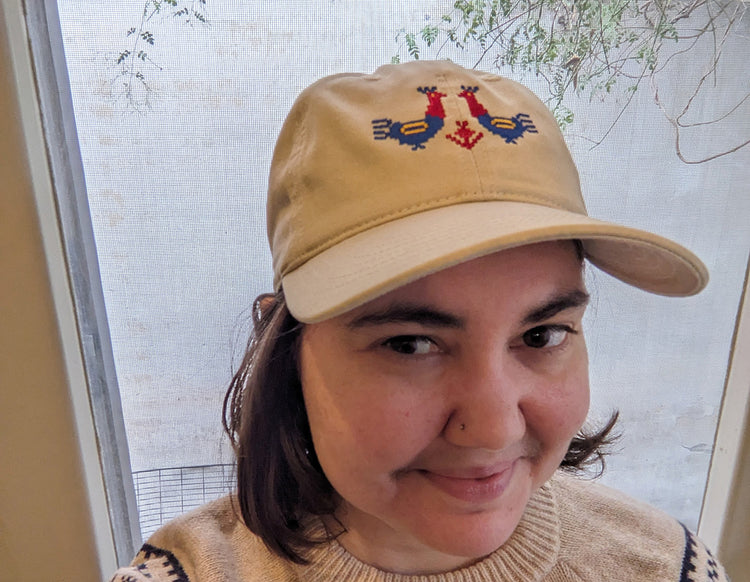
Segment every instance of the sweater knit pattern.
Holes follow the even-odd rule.
[[[318,582],[336,580],[361,582],[729,582],[723,568],[698,538],[666,514],[604,486],[558,473],[532,497],[518,526],[505,544],[478,562],[446,573],[426,575],[406,575],[382,571],[357,559],[335,540],[316,547],[309,553],[310,565],[296,565],[271,553],[257,536],[251,533],[237,516],[231,496],[212,502],[165,525],[151,537],[128,567],[118,570],[111,582]]]
[[[297,568],[301,580],[355,580],[365,582],[431,582],[439,580],[446,582],[473,582],[479,580],[538,580],[553,567],[560,543],[560,526],[557,516],[556,506],[549,485],[545,485],[529,502],[523,518],[509,540],[500,548],[482,560],[470,566],[442,574],[438,577],[431,575],[403,575],[385,572],[358,560],[335,541],[328,546],[313,552],[310,566]]]

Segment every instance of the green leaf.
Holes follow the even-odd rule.
[[[422,30],[420,34],[422,39],[424,40],[428,47],[431,46],[441,31],[435,26],[427,25]]]
[[[418,60],[420,51],[413,33],[405,33],[405,40],[407,47],[407,52],[413,59]]]

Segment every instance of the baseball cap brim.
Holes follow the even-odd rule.
[[[313,323],[337,316],[410,282],[456,264],[509,248],[552,240],[577,239],[582,241],[587,259],[602,270],[627,283],[653,293],[671,296],[689,296],[697,293],[707,285],[708,274],[704,265],[692,252],[669,239],[644,231],[591,218],[582,214],[540,205],[511,201],[485,201],[453,205],[429,210],[388,222],[359,233],[318,254],[282,278],[282,286],[290,312],[299,321]]]

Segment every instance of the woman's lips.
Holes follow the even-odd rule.
[[[485,469],[479,468],[461,472],[445,471],[434,471],[425,470],[419,471],[422,475],[440,490],[460,500],[473,503],[482,503],[491,501],[502,495],[510,482],[516,462],[515,461],[493,469]]]

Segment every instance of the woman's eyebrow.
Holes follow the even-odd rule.
[[[347,323],[347,327],[353,329],[371,326],[398,323],[413,323],[433,327],[464,328],[466,323],[463,318],[447,312],[427,306],[404,303],[397,303],[386,307],[379,311],[364,314]],[[557,295],[529,313],[523,320],[524,325],[538,323],[551,317],[564,310],[585,305],[589,299],[589,295],[580,289]]]
[[[355,318],[346,325],[353,329],[369,326],[397,323],[414,323],[426,326],[435,327],[462,328],[466,326],[463,319],[455,315],[427,306],[402,303],[391,305],[380,311],[365,314]]]
[[[523,325],[539,323],[548,319],[565,310],[582,306],[587,304],[589,300],[589,294],[584,291],[578,289],[573,291],[557,295],[539,307],[530,312],[523,320]]]

